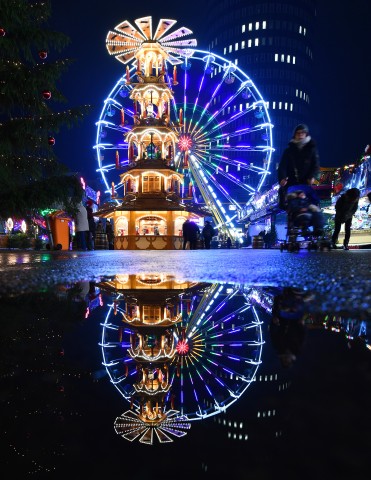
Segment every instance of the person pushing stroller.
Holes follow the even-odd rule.
[[[281,209],[286,210],[286,197],[288,188],[297,185],[312,185],[319,174],[320,170],[318,149],[315,142],[309,134],[309,129],[307,125],[303,124],[298,124],[293,131],[293,136],[283,153],[279,163],[277,172],[278,182],[280,187],[278,192],[279,196],[279,205]]]

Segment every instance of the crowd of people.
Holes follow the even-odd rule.
[[[95,250],[97,236],[104,236],[107,239],[108,249],[114,249],[114,234],[113,227],[110,221],[106,220],[105,227],[100,219],[97,223],[94,217],[93,205],[93,201],[89,198],[85,204],[81,201],[78,207],[78,211],[75,220],[76,248],[81,251],[90,251]],[[100,242],[99,246],[104,245],[104,243]]]

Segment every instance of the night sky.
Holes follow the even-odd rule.
[[[198,48],[207,49],[205,26],[203,22],[202,2],[190,0],[183,4],[167,1],[158,2],[146,1],[126,3],[121,0],[111,0],[107,3],[84,0],[75,3],[54,0],[50,26],[67,34],[71,39],[71,43],[57,58],[72,58],[77,60],[62,77],[59,87],[69,101],[68,106],[90,104],[94,106],[93,113],[85,119],[82,125],[71,130],[65,130],[56,136],[56,150],[61,161],[73,171],[81,173],[92,187],[98,188],[95,181],[101,177],[95,171],[97,167],[94,145],[96,133],[95,123],[98,119],[105,99],[124,71],[124,65],[108,55],[105,44],[106,33],[127,18],[133,25],[136,18],[151,15],[155,26],[160,18],[172,18],[178,21],[173,29],[183,26],[190,27],[198,41]],[[361,157],[367,144],[371,142],[371,122],[369,114],[371,110],[371,95],[368,88],[370,75],[369,24],[371,6],[367,0],[355,0],[347,5],[341,5],[337,2],[330,0],[318,4],[318,18],[317,45],[314,51],[314,71],[318,89],[316,98],[312,98],[316,122],[309,126],[313,137],[317,141],[322,167],[338,167],[352,163]],[[264,95],[263,89],[257,85]]]

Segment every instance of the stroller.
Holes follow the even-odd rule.
[[[322,251],[331,249],[331,240],[325,236],[324,229],[324,218],[319,206],[319,200],[314,190],[308,185],[297,185],[288,187],[285,199],[285,206],[287,214],[287,232],[286,239],[280,245],[281,252],[285,250],[292,252],[298,251],[302,248],[306,248],[309,250],[318,250]]]

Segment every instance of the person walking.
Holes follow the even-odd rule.
[[[86,203],[87,216],[88,218],[89,230],[87,242],[87,246],[88,250],[94,250],[95,248],[96,226],[96,224],[94,218],[93,205],[93,201],[89,199]]]
[[[279,185],[279,207],[285,210],[285,200],[287,188],[294,185],[312,185],[314,181],[318,176],[320,171],[319,156],[316,143],[309,134],[308,126],[304,124],[298,124],[293,131],[293,136],[283,153],[279,163],[277,173]]]
[[[109,219],[108,221],[107,219],[106,226],[106,232],[108,243],[109,249],[112,250],[114,249],[114,232],[112,224]]]
[[[200,232],[198,225],[193,221],[189,221],[188,232],[188,236],[190,244],[190,249],[197,249],[197,243]]]
[[[186,219],[182,226],[183,244],[183,250],[187,248],[187,242],[189,242],[189,230],[190,220],[188,219]]]
[[[360,190],[357,188],[351,188],[339,197],[335,204],[335,222],[334,229],[331,240],[332,244],[332,248],[336,249],[337,247],[338,236],[340,232],[341,226],[344,222],[345,226],[345,235],[343,245],[344,250],[349,250],[349,242],[351,234],[351,228],[353,216],[357,210],[360,196]]]
[[[212,238],[215,234],[215,231],[213,227],[210,222],[211,221],[205,221],[205,224],[202,230],[202,234],[204,241],[204,248],[206,249],[210,249],[210,246]]]
[[[78,206],[78,211],[75,220],[75,227],[77,247],[78,250],[87,251],[87,240],[89,232],[89,227],[87,211],[85,207],[81,201]]]

